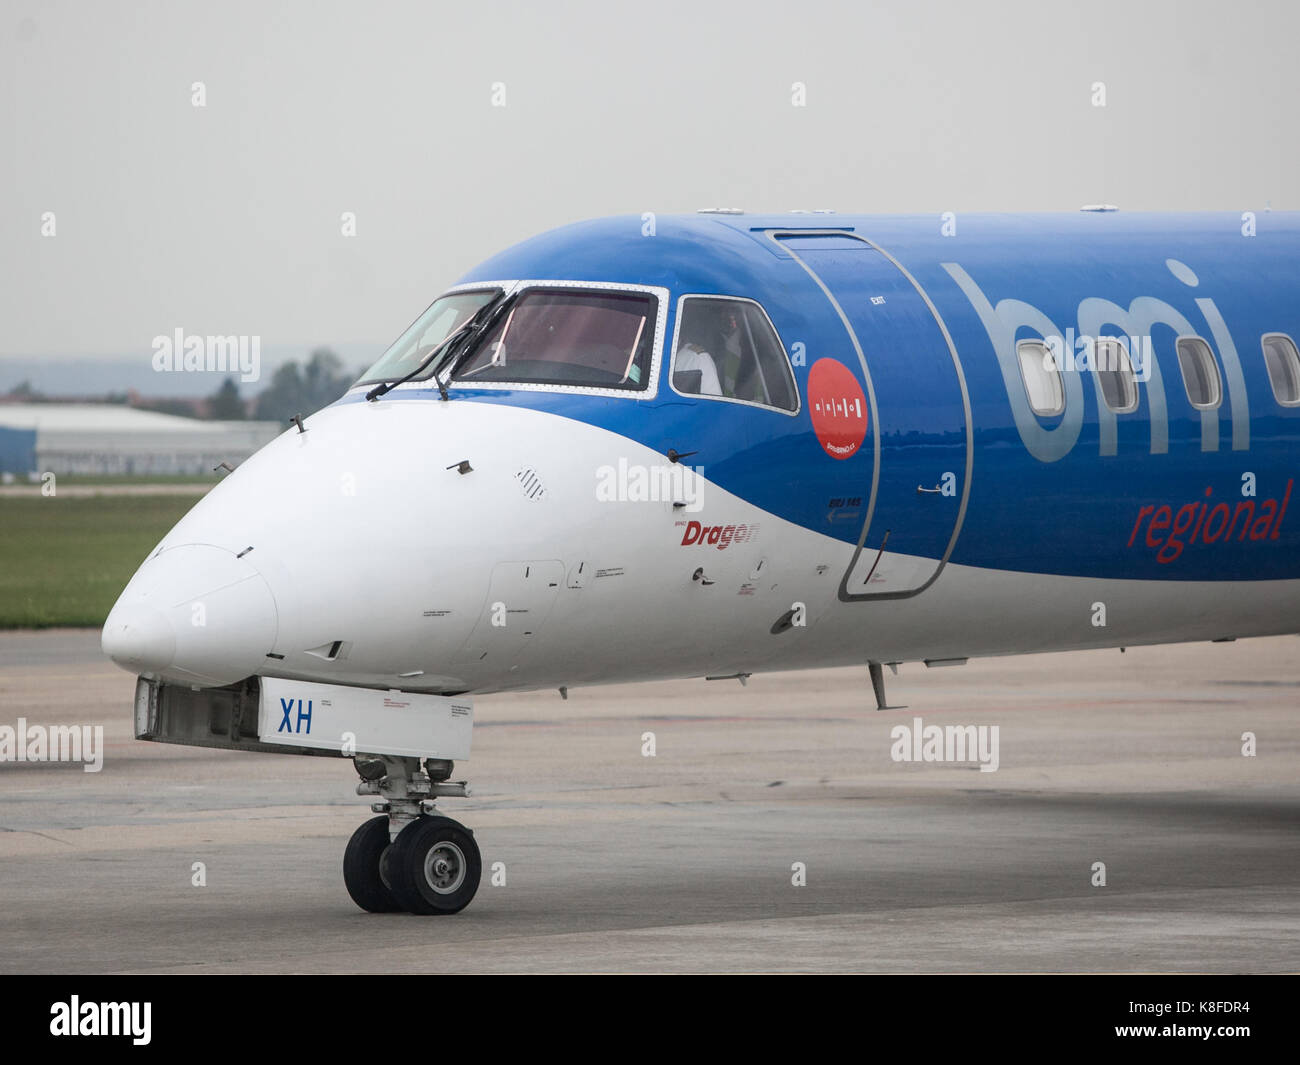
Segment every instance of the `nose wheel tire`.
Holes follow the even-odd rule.
[[[465,908],[477,892],[481,875],[481,857],[472,833],[464,826],[448,818],[437,816],[421,816],[403,829],[391,846],[383,861],[392,896],[401,908],[418,915],[453,914]]]
[[[344,880],[349,894],[355,903],[364,910],[374,913],[398,912],[403,908],[394,897],[381,874],[381,863],[390,847],[388,816],[378,816],[362,824],[351,837],[344,854]]]

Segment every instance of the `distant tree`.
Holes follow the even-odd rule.
[[[311,352],[303,373],[305,400],[312,411],[322,408],[335,400],[347,390],[356,379],[343,369],[343,360],[329,348],[318,348]]]
[[[256,419],[282,422],[302,410],[303,387],[299,364],[295,361],[290,361],[282,364],[276,369],[269,384],[258,397],[255,409]]]
[[[318,348],[311,352],[304,366],[300,367],[296,361],[287,362],[278,367],[266,389],[258,396],[255,413],[258,419],[284,422],[297,413],[308,415],[331,403],[346,391],[356,378],[343,370],[343,364],[339,356],[327,348]]]
[[[29,380],[24,380],[11,390],[10,395],[15,399],[27,402],[39,402],[43,400],[44,396],[33,388]]]
[[[243,420],[246,416],[244,405],[239,393],[239,387],[234,377],[227,376],[219,388],[207,401],[209,417],[215,420]]]

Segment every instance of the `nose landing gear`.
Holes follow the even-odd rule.
[[[429,759],[422,770],[417,758],[358,755],[353,762],[362,778],[357,794],[383,796],[371,809],[382,815],[365,822],[353,835],[344,854],[344,879],[350,896],[362,909],[375,913],[404,911],[422,915],[451,914],[464,909],[475,896],[481,877],[481,856],[470,829],[433,811],[435,797],[469,795],[465,783],[448,781],[453,762]]]

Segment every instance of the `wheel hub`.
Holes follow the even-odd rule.
[[[434,891],[443,894],[451,894],[459,888],[465,877],[466,863],[464,855],[457,845],[449,841],[443,841],[433,847],[425,857],[424,866],[424,874],[427,882]]]

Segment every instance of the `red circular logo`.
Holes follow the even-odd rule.
[[[836,459],[846,459],[857,453],[865,437],[868,424],[867,404],[863,391],[853,373],[838,360],[822,357],[811,367],[807,388],[812,425],[817,438],[828,455]]]

